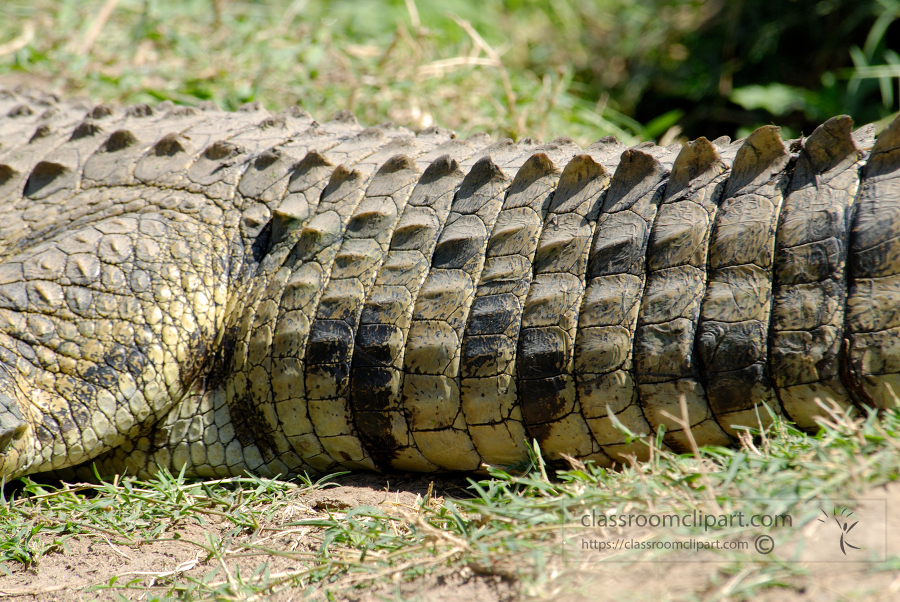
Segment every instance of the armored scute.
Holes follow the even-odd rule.
[[[741,428],[766,426],[776,414],[811,429],[824,404],[859,410],[892,407],[900,390],[900,120],[875,137],[873,127],[853,131],[850,117],[834,117],[803,139],[785,143],[770,125],[740,141],[699,139],[686,145],[625,147],[611,137],[582,149],[571,140],[496,142],[481,134],[462,140],[437,127],[416,133],[389,125],[363,129],[345,112],[321,125],[297,108],[274,115],[253,104],[229,114],[211,105],[93,107],[27,91],[0,94],[0,475],[77,474],[93,461],[101,474],[149,474],[161,467],[205,477],[250,473],[268,475],[341,470],[466,471],[525,462],[532,439],[549,459],[571,456],[605,466],[647,453],[635,436],[665,430],[664,444],[675,451],[733,442]]]

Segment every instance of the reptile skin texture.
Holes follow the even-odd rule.
[[[341,470],[466,471],[525,463],[534,439],[550,461],[569,456],[604,466],[646,456],[647,447],[633,437],[664,430],[664,445],[675,451],[734,442],[741,427],[761,427],[778,414],[810,430],[828,402],[854,412],[894,407],[900,388],[900,119],[875,138],[871,125],[855,131],[849,116],[833,117],[805,138],[784,142],[774,126],[764,126],[742,141],[700,139],[663,148],[647,143],[628,148],[610,136],[582,149],[570,139],[494,141],[484,134],[462,139],[438,127],[417,133],[389,124],[363,129],[348,112],[320,124],[296,107],[275,114],[254,103],[226,113],[212,105],[96,106],[27,90],[0,91],[0,475],[78,475],[127,473],[145,477],[163,467],[195,476],[280,475]]]

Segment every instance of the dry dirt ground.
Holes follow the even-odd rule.
[[[694,555],[691,562],[621,561],[615,557],[602,560],[581,554],[575,562],[550,558],[545,572],[526,587],[509,578],[510,571],[471,566],[442,569],[408,583],[386,574],[375,586],[342,594],[347,599],[363,601],[392,600],[502,601],[535,598],[571,601],[686,600],[822,601],[841,600],[900,600],[900,483],[869,490],[856,514],[865,518],[867,509],[886,517],[884,526],[855,531],[854,545],[883,551],[881,563],[848,562],[841,552],[833,525],[812,521],[777,554],[766,556],[763,564],[754,558],[742,565],[729,567],[710,555]],[[226,523],[205,525],[183,524],[172,530],[183,539],[126,547],[97,537],[70,538],[68,553],[58,552],[47,554],[31,569],[16,568],[12,576],[0,576],[0,600],[65,601],[120,598],[111,590],[89,592],[84,590],[118,575],[120,582],[176,570],[199,578],[211,572],[216,560],[208,562],[188,540],[204,541],[207,534],[222,535],[231,528]],[[327,511],[338,513],[363,504],[387,508],[412,507],[433,481],[435,496],[465,497],[463,480],[373,475],[356,475],[339,480],[341,486],[307,492],[282,518],[295,521],[306,516],[321,516]],[[313,528],[303,528],[282,538],[285,549],[314,551],[319,541]],[[781,571],[780,586],[744,594],[744,589],[766,571]],[[321,591],[295,589],[280,593],[274,600],[320,599]],[[294,558],[270,558],[270,572],[274,574],[301,568]],[[259,565],[260,557],[247,556],[236,560],[248,574]],[[152,600],[154,592],[120,591],[129,600]],[[801,561],[792,561],[790,548],[802,537],[805,542]],[[619,533],[636,539],[647,533],[634,528]]]
[[[149,593],[133,590],[103,590],[87,591],[91,586],[107,583],[115,576],[120,584],[136,578],[165,577],[177,571],[183,575],[201,578],[216,566],[216,560],[207,562],[203,553],[189,541],[205,542],[208,535],[220,539],[235,527],[223,521],[204,524],[180,524],[166,532],[167,540],[132,547],[113,543],[114,537],[74,537],[67,540],[69,550],[50,553],[29,569],[9,563],[14,573],[10,576],[0,575],[0,600],[33,600],[42,602],[121,599],[118,594],[134,600],[148,600],[166,593],[165,589]],[[464,479],[367,475],[363,474],[340,479],[340,486],[308,491],[299,502],[282,511],[281,522],[338,514],[359,506],[375,506],[387,509],[414,507],[419,497],[426,495],[431,485],[433,497],[466,496]],[[400,583],[386,576],[378,587],[360,591],[350,590],[351,599],[371,601],[401,597],[472,602],[514,599],[517,588],[509,580],[493,575],[477,575],[470,569],[439,572],[413,584]],[[315,552],[321,542],[320,529],[302,528],[279,539],[285,549]],[[269,569],[272,574],[284,573],[304,568],[295,559],[269,557]],[[308,592],[298,589],[263,599],[299,600],[309,596],[320,598],[315,590]],[[248,556],[236,561],[245,574],[251,574],[262,559]],[[258,537],[254,543],[266,545],[265,537]]]

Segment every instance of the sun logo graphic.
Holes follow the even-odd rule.
[[[859,524],[859,520],[855,520],[851,525],[851,517],[854,513],[845,508],[838,512],[838,508],[834,508],[831,515],[822,510],[825,519],[819,518],[818,522],[827,523],[833,520],[841,532],[840,537],[840,548],[845,557],[847,554],[845,546],[856,550],[861,548],[853,545],[845,541],[845,537],[849,539],[850,531]]]

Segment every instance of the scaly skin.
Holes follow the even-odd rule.
[[[231,114],[212,107],[91,107],[29,92],[0,91],[0,348],[0,476],[36,473],[85,476],[92,461],[102,473],[152,474],[159,466],[203,477],[348,469],[465,470],[523,462],[533,438],[551,460],[567,455],[606,465],[644,451],[620,429],[643,435],[665,426],[665,444],[678,451],[697,444],[730,444],[740,426],[758,426],[777,413],[811,429],[823,398],[848,408],[891,407],[900,388],[900,120],[873,141],[871,127],[854,132],[849,117],[834,117],[805,139],[785,144],[770,126],[741,141],[699,139],[682,147],[624,146],[609,137],[583,150],[568,139],[492,143],[484,134],[463,140],[437,127],[418,134],[390,126],[362,129],[348,113],[320,125],[298,108],[274,115],[253,104]]]

